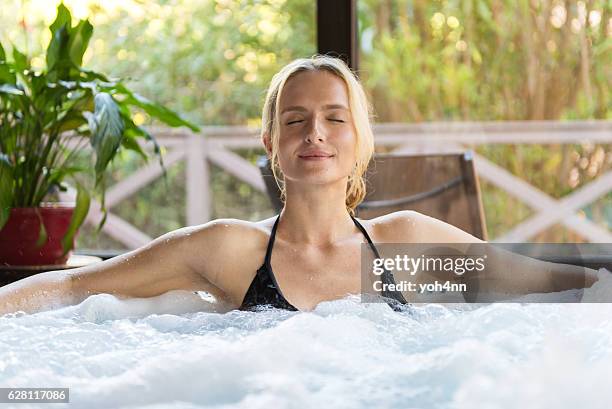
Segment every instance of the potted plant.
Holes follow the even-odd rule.
[[[0,44],[0,264],[19,265],[63,264],[74,246],[75,235],[88,213],[92,194],[99,197],[104,216],[98,228],[104,224],[106,213],[104,205],[105,171],[120,150],[125,149],[136,152],[147,161],[148,155],[137,142],[140,138],[154,143],[155,153],[163,167],[161,152],[153,136],[132,121],[132,110],[136,108],[170,126],[186,126],[195,131],[199,129],[170,110],[130,91],[122,81],[82,67],[82,59],[94,29],[88,20],[81,20],[73,26],[69,10],[61,3],[57,10],[57,17],[50,27],[52,36],[46,51],[46,67],[39,71],[32,69],[26,56],[13,45],[11,57],[7,55],[6,48]],[[68,179],[77,187],[76,203],[46,203],[47,194],[54,190],[66,191]],[[75,159],[88,143],[96,156],[91,167],[77,166]]]

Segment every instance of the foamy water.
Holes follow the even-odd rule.
[[[217,307],[188,292],[173,292],[150,300],[121,300],[109,295],[94,295],[77,306],[31,315],[15,315],[0,318],[0,387],[70,387],[70,404],[39,405],[39,407],[134,408],[429,408],[610,408],[612,397],[609,376],[612,372],[612,304],[544,304],[426,305],[409,307],[403,312],[394,312],[385,304],[361,304],[356,297],[320,304],[315,311],[306,313],[272,310],[258,313],[233,311],[224,314],[213,312]],[[600,269],[600,280],[583,294],[585,300],[596,301],[599,295],[612,293],[612,274]],[[18,404],[17,408],[36,407],[30,404]]]

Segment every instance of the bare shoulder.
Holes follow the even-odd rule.
[[[233,254],[238,255],[250,249],[260,247],[259,241],[266,240],[269,234],[270,226],[272,219],[268,219],[256,222],[238,219],[228,218],[222,218],[213,220],[203,224],[194,226],[190,226],[174,231],[184,237],[190,237],[189,242],[198,253],[207,253],[208,256]]]
[[[376,241],[384,243],[483,243],[483,241],[472,235],[448,223],[413,210],[403,210],[384,215],[368,221],[371,225]]]
[[[232,218],[224,218],[216,219],[200,225],[185,227],[176,231],[185,236],[193,236],[193,239],[205,239],[209,245],[221,244],[232,247],[245,247],[254,242],[248,239],[266,238],[266,242],[275,218],[273,217],[259,221],[251,221]]]
[[[270,232],[274,220],[271,218],[256,222],[230,218],[214,219],[204,224],[185,227],[174,232],[183,238],[189,248],[189,263],[194,270],[206,272],[207,278],[220,288],[228,290],[236,283],[241,283],[243,279],[242,275],[252,271],[253,273],[257,270],[258,264],[262,262]]]

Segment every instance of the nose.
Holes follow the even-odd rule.
[[[318,116],[314,116],[311,122],[309,127],[307,127],[305,135],[305,141],[308,143],[313,143],[316,139],[318,142],[322,142],[325,140],[326,136],[325,130],[323,125],[323,121],[318,118]]]

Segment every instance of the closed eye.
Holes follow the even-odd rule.
[[[303,120],[295,120],[287,123],[287,125],[291,125],[291,124],[303,122]],[[331,118],[328,120],[341,123],[344,123],[345,121],[337,119],[333,119]]]

